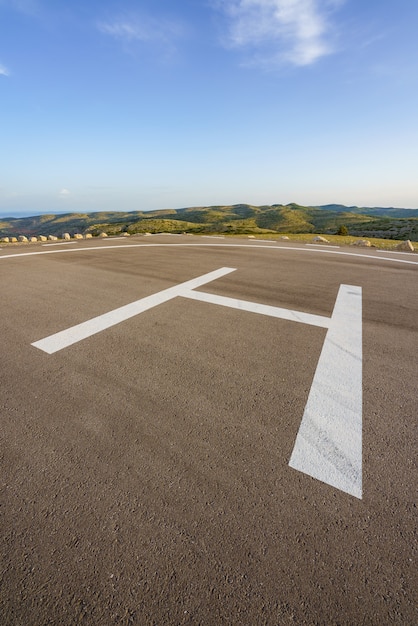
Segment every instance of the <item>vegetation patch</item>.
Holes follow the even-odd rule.
[[[49,214],[24,218],[9,218],[0,220],[0,237],[52,235],[59,237],[64,233],[89,233],[95,236],[101,233],[115,235],[125,232],[133,234],[165,232],[176,233],[188,232],[193,233],[250,235],[283,234],[300,234],[321,233],[328,237],[337,233],[358,237],[418,241],[418,210],[373,208],[367,213],[367,209],[340,205],[329,205],[321,207],[305,206],[293,203],[286,205],[277,204],[262,206],[243,204],[185,208],[154,211],[71,213],[60,215]]]

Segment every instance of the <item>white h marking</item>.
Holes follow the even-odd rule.
[[[176,297],[182,297],[311,325],[328,329],[294,448],[289,463],[291,467],[358,498],[362,497],[362,301],[361,287],[341,285],[331,318],[195,291],[194,289],[236,270],[224,267],[139,300],[30,344],[48,353],[52,354],[93,335]]]

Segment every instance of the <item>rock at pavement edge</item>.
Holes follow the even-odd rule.
[[[402,251],[412,252],[414,251],[414,247],[410,240],[407,240],[402,242],[396,246],[396,249]]]

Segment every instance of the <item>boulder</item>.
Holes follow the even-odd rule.
[[[280,240],[285,241],[289,241],[289,237],[287,236],[282,236],[281,235]]]
[[[361,247],[371,247],[371,245],[372,245],[370,241],[365,239],[361,239],[352,243],[351,245]]]
[[[48,238],[49,241],[57,241],[58,239],[58,237],[54,235],[49,235]]]
[[[131,235],[127,232],[123,232],[122,231],[121,236],[125,237],[129,237]]]
[[[18,241],[16,237],[10,237],[10,243],[16,243]]]
[[[251,239],[255,239],[255,236],[253,235],[248,235],[248,238]]]
[[[325,238],[321,236],[317,236],[313,238],[313,242],[318,243],[329,243],[329,241]]]
[[[26,236],[21,235],[21,236],[18,237],[18,241],[21,242],[28,242],[28,240]]]
[[[5,243],[9,243],[9,237],[4,237],[0,239],[0,242]]]
[[[69,233],[65,233],[62,235],[62,239],[66,240],[70,240],[71,238],[70,234]]]
[[[414,251],[414,247],[410,240],[407,240],[400,243],[396,246],[396,249],[401,251],[412,252]]]
[[[42,235],[41,235],[38,237],[39,241],[43,242],[47,241],[47,237]]]
[[[99,235],[100,238],[104,238],[108,237],[107,233],[103,232],[102,231]]]
[[[93,237],[94,236],[90,233],[88,233],[85,235],[85,239],[92,239]]]
[[[38,241],[37,237],[33,236],[31,237],[30,238],[30,242],[34,242],[33,243]]]
[[[78,240],[82,240],[83,239],[83,235],[78,233],[74,234],[74,239]]]

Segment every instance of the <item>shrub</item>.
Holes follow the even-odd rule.
[[[337,235],[342,236],[348,236],[349,232],[347,226],[343,225],[342,225],[338,228]]]

